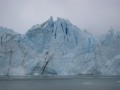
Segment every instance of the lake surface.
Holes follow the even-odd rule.
[[[12,78],[8,77],[0,77],[0,90],[120,90],[120,77],[117,76],[117,77],[106,76],[102,77],[94,76],[77,76],[75,77],[10,77]]]

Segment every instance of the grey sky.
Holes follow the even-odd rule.
[[[0,0],[0,26],[4,26],[13,29],[17,32],[24,33],[35,24],[40,24],[47,20],[50,16],[53,16],[55,20],[57,18],[55,17],[60,17],[68,19],[75,25],[77,25],[79,28],[84,29],[84,28],[88,30],[88,31],[98,35],[104,33],[108,30],[109,30],[112,25],[114,29],[119,30],[120,30],[120,0]]]

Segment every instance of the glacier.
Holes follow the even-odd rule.
[[[56,21],[54,21],[52,16],[47,21],[40,25],[39,24],[35,25],[24,34],[21,34],[17,33],[10,29],[2,27],[0,27],[0,75],[3,76],[11,76],[16,75],[20,76],[35,75],[41,75],[39,76],[46,75],[84,75],[82,74],[89,75],[120,75],[120,32],[114,31],[112,27],[106,34],[100,36],[100,38],[97,38],[86,30],[82,30],[78,28],[78,27],[74,25],[68,20],[62,19],[64,18],[59,18],[58,17]]]

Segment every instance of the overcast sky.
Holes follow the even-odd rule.
[[[0,0],[0,26],[8,27],[8,28],[12,29],[17,32],[22,33],[24,33],[34,25],[36,24],[40,24],[47,20],[51,16],[53,16],[55,20],[57,16],[58,17],[61,17],[67,19],[69,19],[73,24],[78,26],[79,28],[84,29],[84,28],[93,33],[94,34],[98,34],[96,35],[102,34],[109,30],[111,26],[116,30],[120,30],[120,0]]]

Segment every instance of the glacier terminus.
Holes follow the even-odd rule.
[[[111,28],[106,34],[100,36],[100,38],[97,38],[86,30],[82,30],[78,28],[78,27],[74,25],[68,20],[62,19],[64,18],[58,18],[55,22],[51,16],[47,21],[40,25],[39,24],[35,25],[24,34],[20,34],[13,31],[13,30],[1,27],[0,28],[0,75],[3,76],[10,76],[17,75],[19,76],[36,75],[84,75],[82,74],[88,75],[86,74],[93,75],[120,75],[120,32],[115,31]]]

